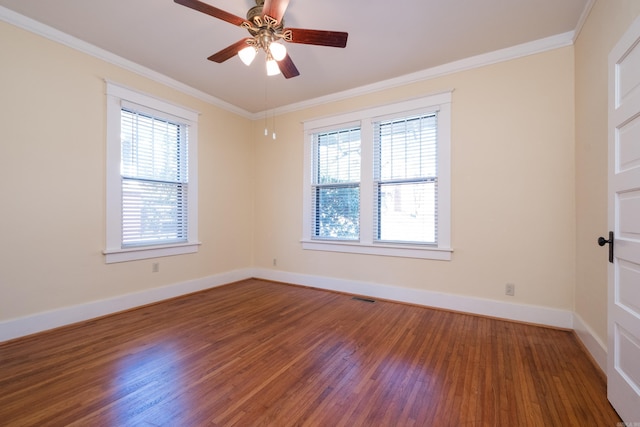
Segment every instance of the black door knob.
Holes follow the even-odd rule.
[[[609,238],[608,240],[603,237],[599,237],[597,243],[598,241],[599,246],[604,246],[605,244],[609,244],[609,262],[612,263],[614,262],[614,232],[610,230],[609,234]]]

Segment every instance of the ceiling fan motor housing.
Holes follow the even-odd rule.
[[[248,21],[253,22],[255,17],[260,17],[262,13],[263,7],[262,3],[253,7],[248,11],[246,16]]]
[[[249,22],[255,26],[254,28],[248,27],[247,28],[252,35],[255,36],[260,32],[258,31],[269,28],[275,33],[279,33],[283,31],[284,25],[284,20],[282,19],[274,25],[275,19],[270,21],[264,18],[263,13],[263,8],[264,0],[256,0],[257,5],[248,10],[246,17]]]

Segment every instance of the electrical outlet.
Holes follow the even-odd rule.
[[[505,295],[512,296],[516,295],[515,294],[515,284],[511,283],[507,283],[505,286]]]
[[[154,262],[153,264],[152,262],[152,272],[155,273],[159,272],[159,264],[158,262]]]
[[[273,265],[274,267],[277,266],[277,259],[275,258],[273,258]]]

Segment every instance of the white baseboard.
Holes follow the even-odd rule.
[[[7,320],[0,322],[0,342],[87,320],[111,314],[187,294],[246,279],[251,277],[250,270],[239,270],[179,283],[115,297],[49,311],[23,317]]]
[[[607,346],[584,321],[578,313],[573,313],[574,318],[573,327],[576,334],[599,367],[606,375],[607,369]]]
[[[578,316],[570,311],[538,306],[512,303],[381,284],[309,275],[266,269],[244,269],[230,272],[111,298],[45,312],[0,322],[0,342],[91,319],[179,296],[246,279],[251,277],[388,300],[518,321],[555,327],[573,329],[575,318],[579,327],[578,334],[600,366],[606,366],[606,350],[602,359],[603,348],[601,343]]]
[[[372,283],[292,273],[267,269],[253,269],[253,277],[335,291],[419,305],[518,321],[561,328],[571,329],[573,325],[573,315],[571,311],[531,305],[519,304],[437,292]]]

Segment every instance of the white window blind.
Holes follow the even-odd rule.
[[[121,141],[122,217],[122,247],[186,242],[188,234],[188,179],[187,126],[162,118],[157,117],[129,108],[121,108]]]
[[[429,244],[437,244],[437,196],[438,192],[437,163],[437,114],[423,115],[391,120],[377,121],[373,122],[374,168],[374,240],[384,242],[405,242]]]
[[[359,239],[360,185],[361,164],[360,151],[360,129],[357,127],[313,134],[314,164],[312,191],[313,230],[312,236],[319,239],[326,238],[334,239],[355,240]]]

